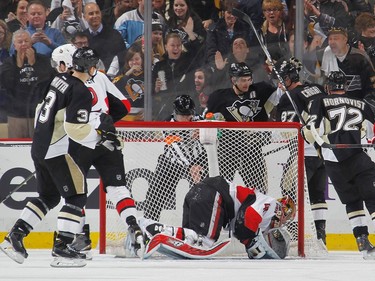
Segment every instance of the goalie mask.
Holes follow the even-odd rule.
[[[279,228],[283,226],[287,223],[291,221],[295,218],[296,210],[295,202],[288,196],[284,196],[284,197],[277,199],[277,204],[275,210],[275,214],[271,222],[271,228]]]
[[[62,72],[60,66],[60,64],[64,64],[66,68],[65,72],[69,69],[73,68],[73,64],[72,59],[73,55],[76,50],[76,47],[72,44],[65,44],[63,45],[58,47],[53,50],[51,57],[51,66],[57,70],[58,72]]]

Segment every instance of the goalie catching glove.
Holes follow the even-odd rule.
[[[101,145],[111,151],[117,150],[121,150],[122,148],[122,143],[117,136],[116,131],[112,117],[108,114],[102,113],[100,116],[100,124],[97,129],[98,134],[101,136],[101,140],[99,141],[97,145]]]

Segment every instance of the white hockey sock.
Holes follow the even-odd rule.
[[[111,200],[115,207],[122,220],[125,222],[127,217],[132,216],[137,217],[137,212],[135,206],[135,202],[133,198],[132,199],[129,190],[124,186],[108,186],[107,189],[107,195],[110,200]]]

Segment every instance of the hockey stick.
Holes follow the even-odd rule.
[[[35,171],[29,175],[22,183],[17,186],[3,199],[1,199],[0,204],[1,204],[14,194],[16,192],[32,178],[33,178],[36,173],[36,171]]]
[[[233,8],[232,12],[233,16],[235,16],[239,19],[245,22],[251,27],[255,34],[259,43],[269,62],[271,66],[279,81],[282,85],[285,90],[285,92],[293,107],[300,121],[303,125],[307,125],[306,124],[299,111],[288,90],[287,89],[284,79],[282,78],[277,70],[269,52],[267,48],[260,37],[251,19],[248,15],[241,11],[235,8]]]
[[[311,124],[311,131],[312,135],[319,146],[323,148],[334,149],[354,148],[375,148],[375,144],[332,144],[325,142],[323,138],[320,136],[315,127],[313,122],[313,124]]]

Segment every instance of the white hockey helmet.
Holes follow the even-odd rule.
[[[61,72],[60,65],[62,62],[65,66],[67,70],[73,68],[72,57],[77,48],[72,44],[65,44],[58,47],[52,52],[51,59],[51,65],[59,72]]]

